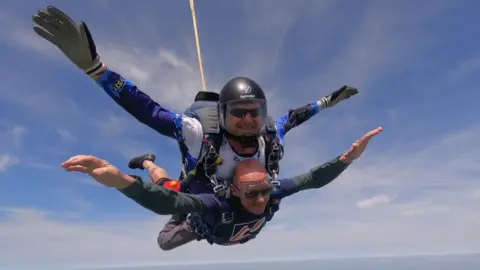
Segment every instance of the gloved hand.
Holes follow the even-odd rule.
[[[359,92],[357,88],[351,87],[346,85],[335,91],[331,94],[320,99],[321,102],[325,109],[326,108],[331,107],[346,99],[350,98],[350,97],[355,95]]]
[[[72,62],[86,73],[92,77],[104,71],[106,67],[101,61],[97,53],[95,44],[89,31],[85,23],[81,22],[77,25],[73,20],[57,8],[49,5],[46,9],[39,10],[32,18],[34,23],[33,29],[38,35],[47,40],[59,48],[68,58]]]

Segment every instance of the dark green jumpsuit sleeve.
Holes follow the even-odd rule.
[[[160,215],[184,214],[202,212],[204,208],[203,200],[200,196],[178,192],[171,190],[149,182],[144,182],[140,177],[131,175],[137,180],[134,183],[123,189],[118,190],[123,194],[145,208]]]
[[[307,173],[303,174],[293,177],[293,181],[296,187],[296,193],[303,190],[320,188],[330,183],[342,173],[349,165],[339,160],[339,157],[337,157],[319,166],[313,168]]]

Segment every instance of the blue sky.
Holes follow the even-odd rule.
[[[301,173],[340,154],[365,132],[382,124],[385,129],[370,145],[364,156],[328,187],[284,200],[282,210],[254,242],[238,247],[211,247],[199,242],[165,254],[156,247],[156,236],[166,219],[148,212],[113,190],[99,186],[83,175],[63,172],[59,166],[62,161],[76,154],[92,154],[108,160],[126,172],[129,157],[153,150],[161,164],[176,178],[181,167],[176,143],[160,136],[128,115],[85,75],[77,69],[53,46],[35,35],[30,18],[39,8],[54,4],[76,20],[86,21],[96,41],[100,56],[107,65],[138,84],[140,88],[164,106],[180,112],[190,104],[201,85],[197,63],[191,16],[188,1],[143,1],[138,4],[121,0],[84,1],[80,4],[66,1],[31,1],[0,3],[0,50],[2,82],[0,105],[0,267],[27,265],[51,267],[55,265],[173,263],[185,262],[184,254],[191,254],[189,261],[236,261],[284,258],[368,256],[390,254],[462,252],[480,250],[479,219],[480,185],[479,181],[480,109],[477,104],[480,66],[480,22],[476,15],[480,5],[475,1],[343,1],[200,1],[196,6],[208,90],[216,91],[232,76],[248,76],[256,80],[267,90],[270,114],[278,118],[287,110],[316,100],[345,84],[358,87],[361,94],[324,112],[287,135],[286,156],[282,163],[282,175],[286,177]]]

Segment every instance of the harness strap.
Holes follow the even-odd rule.
[[[195,103],[185,111],[185,115],[198,119],[202,125],[204,133],[201,149],[197,160],[195,166],[190,167],[188,148],[183,139],[181,118],[176,122],[177,130],[175,135],[177,139],[182,157],[182,169],[179,178],[182,182],[186,179],[189,173],[196,175],[201,172],[208,180],[207,185],[212,187],[214,193],[219,197],[225,197],[229,195],[228,183],[219,180],[216,176],[217,166],[221,164],[222,160],[219,153],[223,140],[224,131],[219,127],[218,103],[214,106],[205,106],[201,103],[205,101],[211,102],[218,99],[218,94],[211,92],[198,92],[195,98]],[[277,135],[276,124],[272,117],[267,117],[266,133],[263,135],[265,143],[265,167],[274,181],[279,173],[279,161],[283,155],[283,148]]]
[[[175,134],[174,134],[179,146],[182,160],[182,166],[180,174],[178,179],[181,181],[186,178],[187,174],[188,166],[188,148],[184,141],[182,129],[182,120],[180,119],[176,119],[175,122],[176,130]]]
[[[197,240],[206,240],[209,244],[228,245],[228,240],[223,239],[219,238],[214,235],[214,230],[207,224],[204,214],[194,213],[188,216],[193,227],[193,233],[197,236]],[[229,224],[234,221],[235,213],[226,199],[222,199],[222,217],[219,225],[225,224]],[[266,221],[270,221],[273,217],[275,213],[279,210],[279,203],[273,203],[273,200],[279,199],[275,191],[271,196],[268,209],[265,210],[265,217]],[[256,237],[254,235],[253,237],[245,239],[239,242],[237,242],[242,244]],[[277,189],[280,184],[276,184]]]
[[[180,174],[178,178],[181,182],[182,181],[187,177],[188,159],[187,161],[188,152],[188,149],[185,143],[184,142],[179,140],[178,142],[182,159],[182,166]]]
[[[202,129],[204,133],[204,141],[211,135],[215,136],[221,133],[221,130],[219,122],[218,109],[218,104],[219,94],[214,92],[201,91],[195,96],[195,100],[191,107],[187,108],[184,113],[184,115],[197,119],[202,126]],[[182,132],[182,126],[181,117],[175,122],[177,130],[175,136],[179,144],[180,151],[182,158],[182,170],[179,179],[184,180],[188,173],[196,168],[196,163],[194,167],[189,163],[188,156],[189,158],[188,148],[185,143]],[[200,151],[199,157],[203,154]],[[202,149],[203,151],[203,144]]]
[[[218,134],[206,134],[203,139],[202,146],[201,156],[199,158],[195,168],[195,174],[199,173],[203,173],[205,177],[210,181],[206,184],[212,187],[215,194],[219,197],[224,197],[227,192],[227,188],[225,183],[218,181],[216,176],[216,172],[217,166],[222,163],[222,159],[219,154],[219,149],[222,144],[223,136],[223,131]]]
[[[204,214],[192,213],[189,217],[195,233],[198,241],[204,239],[211,245],[216,244],[223,245],[228,244],[228,241],[215,237],[213,230],[207,223]],[[226,199],[225,198],[221,200],[222,204],[222,212],[221,217],[220,224],[231,224],[234,220],[234,213]]]
[[[283,149],[277,134],[277,130],[276,128],[275,121],[269,116],[267,119],[266,133],[264,137],[265,143],[265,162],[266,168],[269,174],[272,178],[275,181],[279,173],[280,168],[278,163],[283,156]]]
[[[219,154],[220,147],[223,142],[223,132],[218,133],[206,134],[203,138],[201,155],[198,159],[197,165],[195,169],[195,173],[200,173],[201,170],[209,181],[207,185],[212,186],[214,193],[219,197],[224,197],[228,195],[228,183],[218,180],[215,174],[216,174],[217,166],[221,164],[222,160]],[[274,120],[270,116],[267,120],[266,134],[263,136],[265,141],[265,165],[267,170],[273,181],[275,181],[279,173],[279,162],[283,156],[283,149],[277,134],[277,132]]]

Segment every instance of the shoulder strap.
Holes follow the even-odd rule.
[[[219,108],[219,103],[218,105],[219,98],[219,94],[214,92],[201,91],[197,93],[197,94],[192,105],[189,109],[195,112],[197,118],[201,124],[203,129],[204,134],[215,134],[220,133]]]
[[[191,173],[196,176],[196,180],[202,182],[207,186],[211,186],[215,194],[220,197],[224,197],[227,193],[227,189],[225,185],[217,180],[216,175],[217,166],[222,163],[222,159],[219,153],[220,148],[223,142],[223,131],[218,132],[220,133],[206,134],[205,133],[202,143],[201,149],[195,166]]]
[[[224,134],[222,129],[219,133],[210,135],[212,140],[213,140],[215,149],[218,152],[216,153],[220,153],[220,149],[221,147],[224,143]]]
[[[200,153],[196,165],[200,162],[205,142],[209,136],[215,136],[220,135],[221,131],[219,119],[219,111],[218,106],[219,94],[214,92],[201,91],[196,94],[194,103],[190,107],[185,110],[184,115],[195,118],[201,123],[204,136]],[[189,168],[188,159],[188,149],[184,141],[180,130],[177,135],[177,141],[178,141],[183,164],[180,179],[184,179],[189,171],[195,168]]]
[[[267,116],[266,121],[267,119],[266,128],[267,133],[272,133],[276,134],[277,130],[275,122],[271,116]]]
[[[268,116],[267,119],[266,131],[264,135],[265,145],[265,164],[266,168],[270,175],[273,179],[275,181],[280,169],[279,162],[283,156],[283,149],[279,139],[277,133],[275,122],[271,116]]]
[[[271,181],[274,186],[274,191],[271,193],[270,198],[269,205],[266,214],[267,221],[270,221],[273,217],[274,215],[279,209],[281,201],[280,185],[280,181],[274,180],[276,181]],[[279,201],[278,203],[274,203],[274,199]]]

